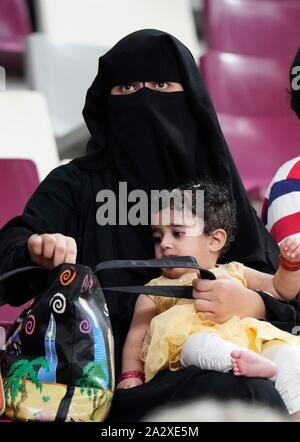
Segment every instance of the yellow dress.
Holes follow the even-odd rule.
[[[180,369],[180,357],[182,346],[189,335],[197,333],[214,333],[244,348],[260,353],[264,343],[273,340],[279,340],[292,345],[300,346],[300,338],[289,333],[282,331],[269,323],[249,317],[241,319],[236,316],[222,324],[206,319],[202,313],[196,312],[193,300],[149,295],[158,308],[158,315],[153,318],[145,337],[141,353],[141,358],[145,364],[145,372],[146,382],[153,378],[158,371],[166,369],[174,371]],[[196,273],[188,273],[177,279],[171,279],[161,276],[150,281],[147,285],[174,285],[191,286],[193,280],[197,277]],[[244,266],[236,261],[225,265],[219,265],[219,269],[240,283],[247,288],[247,283],[243,275]]]

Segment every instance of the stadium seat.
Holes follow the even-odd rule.
[[[38,185],[39,181],[37,169],[35,164],[33,161],[24,159],[0,159],[0,203],[1,207],[0,216],[0,228],[10,219],[22,213],[26,203]]]
[[[222,114],[218,115],[221,127],[246,189],[248,193],[252,195],[253,199],[261,200],[262,199],[269,184],[275,173],[283,163],[299,154],[300,139],[299,122],[296,116],[288,117],[241,117],[230,115]]]
[[[0,216],[0,229],[9,219],[21,214],[27,201],[36,188],[39,183],[39,180],[36,166],[33,161],[22,159],[0,159],[0,203],[1,207]],[[8,329],[19,315],[30,303],[24,305],[19,307],[12,307],[8,305],[2,306],[0,308],[0,333],[1,337],[0,342],[0,347],[3,343],[3,331],[7,331]]]
[[[67,158],[84,154],[86,144],[90,136],[82,116],[82,110],[84,106],[87,91],[97,73],[98,65],[98,58],[106,52],[105,48],[83,44],[73,43],[38,33],[34,33],[26,41],[26,64],[27,82],[32,89],[43,94],[46,99],[50,118],[55,137],[60,158]]]
[[[22,72],[23,64],[23,55],[25,51],[25,38],[31,31],[30,17],[27,9],[25,0],[0,0],[0,65],[4,67],[8,73],[20,74]]]
[[[289,70],[292,60],[267,59],[228,53],[221,53],[217,51],[210,51],[200,58],[200,69],[211,96],[217,112],[245,116],[282,116],[280,115],[292,116],[289,104],[290,99],[288,90],[289,88]]]
[[[8,91],[1,92],[0,107],[0,132],[1,136],[0,153],[0,158],[19,158],[30,159],[35,162],[38,171],[40,181],[54,168],[59,164],[57,149],[49,118],[47,106],[44,98],[40,93],[29,91]]]
[[[152,28],[160,29],[173,34],[187,45],[195,56],[199,56],[199,45],[190,0],[114,0],[37,0],[37,19],[39,31],[53,37],[110,48],[119,40],[126,35],[139,29]]]
[[[206,37],[209,49],[224,52],[230,52],[239,54],[273,58],[276,57],[289,57],[291,60],[299,47],[300,37],[300,0],[205,0],[205,6],[204,13],[206,29]]]

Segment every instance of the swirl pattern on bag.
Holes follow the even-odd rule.
[[[60,278],[60,282],[62,286],[67,286],[69,285],[75,280],[76,276],[76,271],[74,267],[72,267],[70,268],[65,270],[61,273]]]

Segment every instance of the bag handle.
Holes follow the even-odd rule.
[[[22,305],[34,297],[34,293],[39,293],[47,289],[49,270],[38,266],[28,266],[21,268],[15,269],[0,275],[0,306],[7,304],[16,307]]]
[[[95,269],[95,274],[99,271],[108,269],[129,268],[187,268],[192,269],[199,270],[202,279],[216,279],[214,274],[210,271],[199,266],[195,258],[190,256],[178,256],[180,257],[165,258],[159,259],[137,260],[114,260],[104,261],[98,264]]]
[[[19,306],[33,298],[35,293],[37,294],[46,290],[48,284],[49,270],[41,267],[33,266],[26,266],[28,267],[19,268],[0,275],[0,306],[6,304],[13,306]],[[120,260],[104,261],[96,266],[95,273],[107,269],[130,268],[171,268],[178,267],[199,270],[202,279],[215,279],[214,274],[208,270],[201,268],[193,257],[187,256],[185,257],[178,257],[158,259],[140,260]],[[192,298],[192,286],[124,286],[122,287],[102,287],[103,290],[119,292],[134,293],[141,293],[173,297]]]
[[[194,257],[188,256],[184,256],[180,257],[176,257],[159,259],[139,260],[118,260],[104,261],[96,266],[95,273],[99,271],[108,269],[127,268],[186,268],[199,270],[202,279],[207,279],[212,280],[216,279],[214,274],[208,270],[200,267]],[[192,294],[192,286],[173,286],[167,285],[165,286],[132,286],[110,287],[102,287],[102,290],[107,291],[124,292],[128,293],[147,294],[170,297],[193,299]]]

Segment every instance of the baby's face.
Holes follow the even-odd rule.
[[[190,212],[183,214],[167,208],[162,210],[152,217],[152,228],[155,247],[155,256],[159,259],[168,257],[185,256],[191,256],[195,257],[199,265],[205,268],[209,268],[216,263],[212,262],[212,258],[209,247],[210,241],[210,237],[203,234],[203,221]],[[191,270],[176,268],[174,269],[163,269],[163,273],[170,278],[178,278],[189,271],[193,272],[196,270]],[[169,224],[166,223],[169,216]]]

